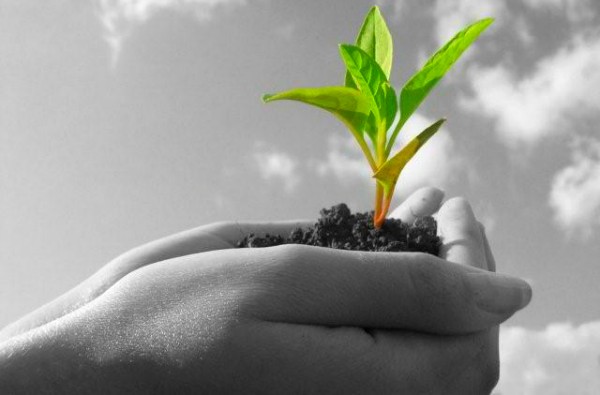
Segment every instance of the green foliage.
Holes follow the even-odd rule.
[[[356,46],[341,44],[340,51],[348,71],[351,75],[354,82],[359,88],[360,92],[367,98],[371,105],[371,111],[373,114],[375,130],[368,128],[366,131],[374,142],[377,140],[376,134],[382,119],[385,121],[385,109],[383,105],[387,104],[386,99],[386,93],[383,86],[384,81],[389,86],[386,76],[381,68],[375,61],[375,60],[364,51]]]
[[[355,89],[333,86],[335,87],[307,88],[300,88],[291,90],[276,94],[267,94],[263,96],[263,101],[266,103],[279,100],[292,100],[301,102],[321,108],[330,112],[335,115],[347,125],[354,132],[362,136],[366,120],[372,108],[371,104],[367,98]]]
[[[483,19],[468,26],[437,51],[413,77],[403,86],[399,99],[389,81],[393,57],[392,37],[378,7],[374,5],[367,15],[356,39],[356,45],[340,44],[340,54],[346,67],[345,86],[295,89],[262,97],[265,102],[280,100],[295,100],[327,110],[345,123],[359,144],[372,169],[377,185],[375,222],[377,227],[383,223],[398,179],[405,166],[424,144],[439,130],[445,119],[441,119],[424,130],[398,153],[390,158],[391,150],[402,127],[429,93],[461,55],[494,20],[490,18]],[[392,127],[397,118],[399,118],[389,139],[388,132]],[[371,148],[366,142],[365,133],[372,142]]]
[[[445,119],[440,119],[420,133],[420,134],[403,147],[403,149],[383,164],[373,176],[383,186],[386,193],[390,194],[394,189],[397,181],[401,172],[409,161],[412,159],[417,152],[439,129],[445,121]]]
[[[363,50],[380,65],[388,80],[390,76],[393,58],[393,44],[392,37],[378,7],[374,6],[370,10],[365,19],[356,40],[356,45]],[[346,73],[345,86],[356,88],[356,85],[354,84],[349,72]]]
[[[401,118],[398,125],[403,125],[418,107],[424,99],[461,55],[494,20],[491,18],[486,18],[470,25],[458,33],[447,43],[434,54],[425,64],[406,84],[402,90],[400,96]],[[391,138],[387,152],[390,152],[397,134],[397,131]]]

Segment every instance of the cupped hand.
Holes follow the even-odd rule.
[[[233,248],[242,237],[250,233],[261,234],[289,234],[296,226],[307,227],[314,223],[306,220],[289,220],[274,222],[219,222],[198,227],[171,235],[142,245],[122,254],[104,266],[90,277],[69,291],[11,324],[0,330],[0,342],[43,325],[74,311],[92,301],[103,293],[123,277],[137,269],[158,262],[187,255],[217,250]],[[444,194],[434,188],[422,188],[399,206],[399,218],[408,221],[415,221],[414,213],[435,212],[439,207]]]
[[[259,249],[220,249],[207,252],[180,254],[136,268],[86,305],[44,327],[39,336],[51,335],[57,345],[54,354],[80,358],[79,371],[88,366],[94,371],[77,391],[88,390],[103,393],[214,393],[234,394],[329,393],[360,394],[419,393],[472,394],[490,393],[497,379],[497,325],[529,302],[531,291],[524,281],[486,271],[494,265],[490,250],[466,200],[452,198],[441,207],[437,220],[444,243],[441,258],[419,253],[386,253],[352,252],[296,245]],[[413,196],[397,214],[406,218],[436,212],[442,197],[432,189]],[[222,243],[228,242],[227,232],[216,233]]]

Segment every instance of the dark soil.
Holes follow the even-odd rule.
[[[352,214],[348,207],[342,203],[320,211],[320,217],[314,226],[306,229],[296,228],[288,235],[266,235],[261,238],[251,233],[238,242],[237,248],[251,248],[275,246],[285,244],[302,244],[348,250],[399,252],[403,251],[424,252],[437,256],[442,242],[437,235],[437,224],[434,218],[429,216],[419,218],[412,224],[405,223],[400,220],[388,218],[380,229],[373,228],[373,212]]]

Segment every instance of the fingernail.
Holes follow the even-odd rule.
[[[410,209],[413,216],[418,217],[426,215],[429,215],[432,210],[431,207],[435,206],[437,212],[437,208],[441,203],[444,197],[445,193],[439,189],[432,187],[425,187],[420,190],[420,195],[414,195],[413,200],[410,201]]]
[[[532,290],[528,283],[518,278],[500,274],[490,273],[469,273],[467,276],[470,287],[475,296],[476,303],[478,307],[487,312],[495,314],[504,315],[513,313],[529,304],[532,297]]]

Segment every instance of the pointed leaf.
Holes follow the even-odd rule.
[[[340,47],[340,52],[348,70],[360,90],[371,103],[374,117],[370,117],[365,131],[373,141],[377,140],[377,133],[380,123],[385,121],[385,113],[381,114],[381,103],[378,103],[377,97],[384,95],[385,93],[381,91],[382,83],[387,82],[387,78],[379,65],[364,51],[357,46],[341,44]]]
[[[378,7],[373,5],[365,19],[356,40],[356,45],[366,52],[379,64],[388,79],[391,71],[393,56],[393,44],[392,37],[385,21]],[[357,87],[348,71],[345,79],[347,87]]]
[[[356,135],[362,136],[366,120],[372,108],[370,103],[358,90],[345,87],[323,87],[319,88],[303,88],[295,89],[276,94],[268,94],[263,96],[263,101],[267,103],[272,101],[283,100],[292,100],[301,102],[321,108],[328,111],[336,116],[346,124],[351,130]]]
[[[422,69],[411,78],[402,90],[400,99],[401,115],[401,123],[404,123],[417,108],[423,100],[442,77],[461,55],[494,20],[491,18],[487,18],[474,23],[468,26],[460,32],[433,55],[427,62]]]
[[[386,191],[386,194],[390,195],[393,190],[402,171],[406,165],[414,156],[418,151],[439,129],[446,119],[440,119],[422,132],[409,143],[397,154],[391,158],[372,176],[377,179],[379,183],[383,186]]]
[[[379,126],[380,122],[375,116],[373,112],[371,112],[368,117],[364,128],[365,132],[370,138],[373,143],[376,144],[377,140],[377,134],[379,130]]]
[[[398,98],[394,90],[388,82],[383,82],[375,98],[380,112],[381,122],[384,122],[384,127],[386,131],[389,130],[395,120],[398,110]],[[365,129],[369,135],[376,135],[379,129],[379,126],[376,121],[374,116],[369,116]]]
[[[375,98],[381,86],[382,82],[387,82],[387,77],[381,68],[374,60],[371,56],[357,46],[342,44],[340,47],[340,52],[348,71],[361,92],[362,92],[368,97],[372,98],[374,106],[376,103]]]

